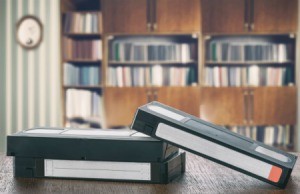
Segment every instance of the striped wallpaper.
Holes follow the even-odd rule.
[[[5,135],[10,134],[23,129],[40,126],[62,126],[61,114],[60,70],[60,26],[60,21],[59,0],[0,0],[0,139],[0,150],[4,148],[5,142]],[[16,22],[25,15],[33,15],[39,18],[43,25],[43,40],[39,47],[33,50],[27,50],[18,45],[15,37],[16,29]]]

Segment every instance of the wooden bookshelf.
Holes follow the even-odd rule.
[[[266,126],[289,125],[294,127],[293,137],[298,133],[296,114],[298,84],[296,81],[298,65],[296,56],[299,48],[296,43],[298,38],[297,24],[298,4],[297,0],[196,0],[90,0],[84,1],[62,0],[62,26],[64,21],[64,14],[71,13],[103,13],[102,31],[95,33],[62,32],[61,36],[76,40],[85,40],[102,39],[102,60],[70,58],[62,58],[62,63],[70,63],[79,66],[97,65],[101,70],[101,83],[97,86],[66,85],[62,82],[62,90],[72,89],[91,90],[100,90],[103,97],[103,105],[105,114],[104,127],[126,126],[130,125],[134,113],[137,107],[150,101],[157,100],[185,111],[211,122],[226,126]],[[229,38],[230,40],[248,38],[253,45],[256,38],[258,43],[265,39],[268,43],[281,44],[291,44],[291,57],[284,60],[213,60],[206,57],[210,51],[209,45],[211,41]],[[118,40],[134,44],[142,42],[151,42],[162,43],[161,37],[182,43],[196,43],[197,53],[197,58],[190,61],[164,60],[118,60],[111,58],[113,45]],[[222,67],[227,68],[250,68],[256,66],[260,68],[290,68],[292,77],[288,84],[278,85],[243,85],[214,87],[206,83],[206,68]],[[113,76],[110,72],[112,68],[117,68],[123,72],[127,68],[152,68],[158,65],[164,68],[179,68],[183,67],[190,68],[195,68],[196,78],[193,84],[188,84],[183,86],[162,84],[158,86],[154,84],[136,85],[118,87],[110,85],[110,80]],[[279,146],[280,149],[289,150],[296,147],[297,139],[293,139],[291,145]],[[67,103],[64,95],[63,102]],[[64,106],[64,119],[66,111]],[[288,70],[279,70],[283,72]]]
[[[183,62],[173,61],[128,61],[124,62],[114,61],[109,61],[108,63],[111,65],[158,65],[156,64],[163,65],[196,65],[199,63],[196,61]]]
[[[63,86],[64,88],[65,89],[71,89],[69,88],[78,89],[102,89],[102,86],[88,86],[74,85],[67,85]]]
[[[101,36],[101,34],[97,33],[78,33],[71,32],[67,33],[62,34],[65,36],[77,38],[100,38]]]
[[[82,126],[86,127],[93,117],[90,127],[96,123],[100,123],[100,127],[103,123],[103,114],[99,112],[102,107],[101,101],[95,105],[93,100],[99,98],[99,102],[102,98],[102,58],[103,54],[97,54],[97,56],[89,57],[89,53],[85,51],[90,48],[82,49],[79,53],[77,48],[68,48],[69,45],[65,45],[64,38],[67,38],[71,41],[87,41],[102,40],[102,24],[101,5],[100,1],[96,0],[77,1],[73,0],[61,0],[61,19],[62,53],[62,87],[63,100],[64,104],[63,109],[63,120],[65,126],[76,126],[80,127]],[[85,106],[90,106],[91,115],[80,113],[88,110],[79,111],[70,109],[68,113],[67,107],[71,102],[76,104],[70,106],[79,106],[80,103],[85,103]],[[86,53],[84,58],[75,56],[77,55],[72,52],[77,52],[77,54],[82,54]],[[87,94],[91,96],[90,103],[87,103],[86,99]],[[95,107],[99,107],[99,111],[97,111],[96,117],[93,109]],[[65,51],[69,54],[72,53],[73,57],[66,57]],[[97,83],[89,76],[96,76]],[[77,47],[85,47],[88,45],[81,45],[77,44]],[[79,72],[72,70],[73,66]],[[67,64],[72,67],[72,68],[66,68]],[[97,28],[93,27],[97,21]],[[100,47],[102,47],[102,43],[100,42]],[[86,69],[92,67],[95,69]],[[63,83],[67,80],[69,83]],[[82,97],[81,101],[77,99]],[[80,84],[83,80],[85,83]],[[71,117],[67,115],[71,113]],[[82,123],[76,123],[77,122],[84,122]],[[68,76],[72,76],[69,79]]]
[[[79,59],[75,58],[77,59],[63,59],[64,62],[75,63],[101,63],[101,60],[87,59]]]
[[[205,61],[205,64],[208,65],[279,65],[277,66],[284,65],[293,65],[295,62],[289,60],[289,61],[278,62],[270,61],[239,61],[241,62],[237,61],[227,61],[221,62],[209,61]]]
[[[203,47],[204,52],[203,54],[202,81],[200,107],[200,118],[225,126],[236,126],[243,127],[288,125],[294,128],[290,135],[291,137],[289,145],[273,145],[281,149],[291,151],[296,147],[297,123],[297,84],[295,79],[296,75],[296,43],[298,4],[297,0],[292,0],[288,2],[283,0],[270,1],[248,0],[244,1],[232,0],[202,0],[202,11]],[[219,58],[214,60],[208,58],[214,50],[210,46],[213,41],[225,42],[228,38],[231,45],[235,44],[239,45],[245,39],[250,39],[249,43],[258,44],[264,41],[268,43],[280,44],[291,44],[290,53],[290,57],[285,60],[264,60],[263,58],[258,60],[253,59],[249,60],[231,60],[223,58],[221,51],[219,49]],[[290,83],[285,85],[271,83],[268,76],[279,72],[278,69],[271,74],[265,74],[266,85],[262,86],[261,84],[265,83],[260,76],[258,84],[254,86],[246,84],[229,85],[229,82],[236,80],[231,80],[226,84],[220,84],[212,85],[206,83],[208,76],[212,76],[211,71],[206,71],[207,68],[215,68],[213,77],[225,76],[217,71],[222,71],[231,75],[229,70],[244,69],[248,70],[255,65],[259,71],[261,77],[264,69],[273,68],[290,68],[292,73]],[[218,110],[213,108],[218,106]],[[288,70],[282,70],[283,73]],[[225,49],[227,45],[223,45]],[[279,81],[276,83],[284,83]],[[251,79],[254,79],[252,74]]]

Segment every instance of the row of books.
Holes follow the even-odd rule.
[[[99,69],[99,66],[91,65],[86,65],[82,66],[74,65],[69,63],[65,63],[64,66],[64,84],[67,85],[75,85],[75,86],[79,85],[88,86],[99,85],[99,82],[101,78],[101,73]]]
[[[292,141],[293,133],[293,127],[288,125],[286,126],[279,125],[275,126],[255,126],[251,127],[239,126],[226,127],[236,133],[238,133],[245,136],[250,138],[264,143],[270,145],[277,145],[288,146],[293,144],[293,139]]]
[[[246,43],[232,42],[234,43],[226,42],[218,42],[212,41],[209,45],[209,49],[207,53],[207,60],[216,62],[237,61],[241,62],[250,61],[285,62],[291,60],[291,45],[282,43],[276,44],[278,43]]]
[[[212,67],[205,67],[205,85],[209,86],[220,87],[224,87],[231,86],[235,87],[244,86],[276,86],[293,85],[294,81],[292,70],[290,67],[260,67],[256,66],[242,67],[233,67],[217,66]]]
[[[197,58],[197,51],[196,44],[180,43],[146,43],[138,42],[134,43],[126,42],[114,42],[111,47],[111,51],[110,60],[115,61],[123,62],[130,61],[144,62],[151,61],[166,61],[186,63],[195,61]]]
[[[102,16],[101,12],[89,12],[85,13],[75,12],[69,12],[65,14],[64,32],[67,33],[98,33],[102,32]]]
[[[111,86],[123,87],[140,86],[183,86],[192,85],[197,82],[196,72],[195,68],[191,67],[164,67],[157,65],[149,67],[126,67],[121,66],[115,67],[109,67],[108,85]]]
[[[101,103],[102,101],[100,93],[96,91],[77,89],[67,89],[66,92],[66,115],[67,119],[75,119],[73,118],[80,119],[89,120],[100,118],[102,117],[102,113],[101,111],[102,105]]]
[[[102,58],[102,40],[74,40],[69,38],[65,38],[63,39],[64,53],[64,58],[67,59],[77,59],[96,60],[101,60]]]

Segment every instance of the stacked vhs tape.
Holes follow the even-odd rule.
[[[207,122],[196,117],[158,102],[152,102],[138,108],[135,115],[131,128],[155,138],[171,144],[178,147],[221,164],[278,187],[283,188],[286,186],[297,159],[297,156],[291,154],[248,138],[236,133],[231,132],[224,128]]]
[[[11,135],[7,137],[7,156],[14,156],[14,177],[37,178],[43,177],[56,178],[87,179],[94,179],[120,181],[146,182],[153,183],[167,183],[183,174],[185,170],[185,152],[179,153],[178,148],[133,130],[120,130],[116,131],[99,129],[70,129],[48,128],[36,128],[27,130]]]

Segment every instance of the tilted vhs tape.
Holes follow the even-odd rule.
[[[61,160],[40,158],[36,158],[14,157],[14,177],[31,178],[55,178],[78,179],[94,179],[112,181],[125,181],[136,182],[159,183],[165,184],[182,175],[185,171],[185,152],[181,152],[163,162],[125,162],[107,161],[65,160]]]
[[[92,129],[71,129],[49,128],[36,128],[34,129],[25,130],[7,137],[7,155],[11,156],[31,158],[42,158],[66,160],[114,161],[131,162],[160,162],[170,157],[178,152],[178,148],[133,130],[114,130]]]
[[[293,155],[243,136],[232,132],[222,127],[204,121],[196,117],[157,102],[153,102],[138,108],[136,113],[131,128],[184,149],[241,172],[276,186],[283,188],[286,186],[296,161],[297,157]]]

